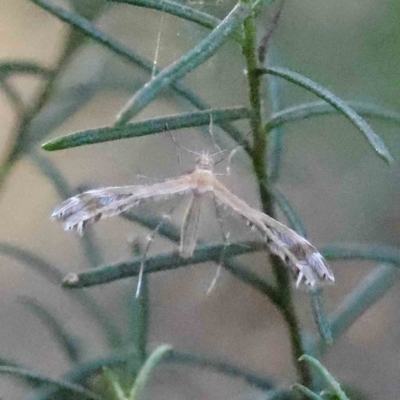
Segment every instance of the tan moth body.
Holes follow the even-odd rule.
[[[197,160],[195,169],[192,173],[162,182],[149,185],[138,185],[119,187],[111,187],[91,190],[66,200],[54,210],[52,217],[61,221],[66,229],[73,229],[81,234],[86,225],[96,222],[100,219],[117,215],[147,199],[164,199],[173,195],[189,193],[191,197],[190,202],[183,221],[181,230],[180,253],[182,257],[192,257],[195,248],[203,200],[208,193],[214,196],[217,202],[230,209],[241,216],[261,233],[265,239],[271,252],[279,256],[297,275],[297,287],[304,277],[306,284],[313,286],[319,281],[324,280],[334,281],[334,276],[326,264],[324,258],[311,243],[286,226],[262,212],[251,207],[241,199],[232,193],[218,180],[213,172],[214,163],[212,157],[203,153]]]

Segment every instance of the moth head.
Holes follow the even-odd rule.
[[[212,157],[209,154],[203,153],[197,158],[196,163],[196,167],[197,169],[206,170],[212,171],[214,166],[214,161]]]

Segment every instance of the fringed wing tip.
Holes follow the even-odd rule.
[[[84,230],[86,226],[97,221],[101,218],[101,213],[96,214],[93,216],[86,215],[86,213],[82,213],[79,209],[81,205],[79,200],[77,197],[73,197],[63,202],[60,206],[56,207],[51,215],[51,219],[60,222],[62,225],[64,230],[72,230],[76,232],[82,237]]]
[[[297,289],[304,278],[305,284],[312,287],[325,281],[335,283],[335,278],[333,273],[327,265],[325,260],[319,252],[315,251],[307,258],[307,262],[300,263],[296,264],[296,268],[298,272],[296,283]]]

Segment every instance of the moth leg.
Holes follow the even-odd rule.
[[[169,211],[162,216],[160,221],[153,231],[148,234],[146,238],[146,244],[144,249],[142,253],[142,256],[138,278],[137,286],[135,296],[137,298],[139,297],[143,280],[144,269],[145,267],[147,255],[156,234],[158,233],[164,222],[171,219],[171,215],[179,202],[177,202]]]
[[[205,195],[197,192],[193,191],[190,199],[188,207],[185,214],[181,229],[180,254],[181,257],[186,258],[192,257],[197,242],[198,234],[198,230],[200,219],[201,211]]]
[[[301,283],[301,282],[304,277],[303,273],[301,272],[299,272],[296,283],[296,288],[298,288]]]
[[[217,220],[219,225],[222,238],[223,238],[224,246],[221,252],[215,275],[207,291],[208,296],[215,287],[218,280],[220,276],[224,259],[226,249],[229,244],[229,239],[230,233],[225,230],[224,221],[222,214],[222,208],[216,200],[214,196],[213,199],[215,206],[215,211]]]
[[[166,180],[162,178],[160,178],[150,177],[141,173],[140,168],[139,171],[136,175],[136,178],[139,179],[155,182],[162,182]]]

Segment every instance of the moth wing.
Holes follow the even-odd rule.
[[[315,284],[317,279],[324,279],[334,281],[334,275],[327,265],[323,257],[314,246],[304,238],[283,224],[266,214],[254,209],[238,197],[232,193],[224,186],[219,182],[214,183],[214,194],[217,200],[237,212],[266,236],[269,247],[272,252],[277,255],[286,263],[299,274],[306,279],[306,283],[312,286]]]
[[[307,282],[312,286],[314,285],[316,279],[311,279],[311,275],[314,274],[321,280],[329,280],[333,282],[335,279],[333,274],[320,252],[307,240],[288,227],[264,213],[261,216],[263,221],[278,238],[282,243],[282,245],[288,248],[298,261],[294,266],[301,272],[302,270]]]
[[[187,258],[192,256],[196,245],[198,234],[198,230],[202,206],[205,195],[197,192],[193,192],[190,201],[189,205],[185,214],[184,220],[182,224],[181,232],[180,253],[181,257]]]
[[[138,204],[140,201],[151,198],[158,199],[166,198],[175,194],[182,194],[192,189],[192,185],[189,176],[184,176],[179,178],[168,180],[164,182],[150,185],[137,185],[121,187],[110,187],[91,190],[70,198],[65,201],[53,211],[52,217],[62,222],[66,230],[74,229],[81,234],[86,225],[94,223],[103,218],[115,216]]]

